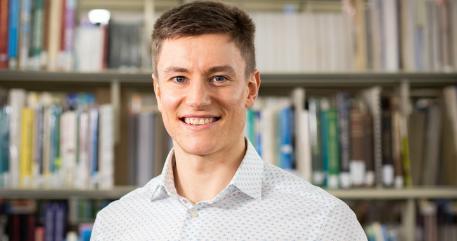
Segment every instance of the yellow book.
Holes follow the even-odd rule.
[[[34,125],[35,114],[32,108],[24,108],[22,109],[21,130],[21,135],[20,158],[20,174],[19,172],[20,187],[27,187],[31,186],[32,168],[33,155]]]

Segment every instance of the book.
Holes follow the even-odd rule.
[[[294,114],[290,105],[291,104],[287,104],[281,111],[280,109],[279,118],[279,131],[278,135],[280,139],[279,155],[279,167],[286,169],[294,169],[294,161],[293,138],[293,128],[294,124],[293,122]]]
[[[20,7],[20,32],[19,61],[19,68],[23,70],[28,68],[29,62],[29,57],[31,37],[32,19],[32,0],[21,0]]]
[[[9,40],[8,33],[9,23],[8,25],[9,15],[9,0],[1,0],[0,3],[0,69],[7,69],[8,67],[8,44]]]
[[[296,168],[301,177],[310,182],[311,182],[312,172],[311,154],[311,150],[309,136],[309,116],[308,112],[305,108],[305,90],[302,88],[297,88],[293,90],[292,95],[293,104],[295,112],[294,119],[295,124],[294,128],[295,148],[294,146],[296,161]]]
[[[324,177],[322,169],[321,153],[320,144],[321,137],[320,136],[320,130],[319,119],[320,107],[319,100],[314,98],[310,98],[308,106],[309,110],[309,129],[311,150],[312,166],[312,182],[318,186],[322,186],[324,181]]]
[[[18,51],[20,16],[20,0],[11,0],[8,5],[9,9],[8,16],[9,16],[8,23],[8,65],[10,69],[16,69],[18,64]]]
[[[106,189],[110,189],[114,186],[114,182],[113,178],[114,174],[114,119],[113,106],[108,104],[100,106],[100,124],[99,155],[100,165],[99,174],[100,180],[99,184],[101,188]]]
[[[339,92],[336,96],[337,114],[338,130],[338,138],[340,155],[340,186],[343,188],[348,188],[352,185],[350,175],[350,145],[351,147],[350,138],[350,103],[349,94],[346,92]]]

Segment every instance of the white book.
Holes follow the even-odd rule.
[[[86,111],[80,111],[79,116],[79,134],[78,132],[79,138],[78,137],[79,144],[77,166],[77,175],[75,181],[75,185],[77,188],[84,189],[89,187],[89,179],[90,175],[89,162],[89,135],[90,131],[89,126],[89,113]]]
[[[74,181],[77,175],[76,172],[77,150],[77,115],[75,111],[67,111],[62,114],[60,122],[60,143],[61,153],[62,167],[63,187],[70,188],[74,186]]]
[[[110,105],[100,105],[100,122],[99,157],[100,169],[99,173],[100,183],[100,188],[105,189],[111,189],[114,185],[114,122],[114,118],[113,107]]]
[[[296,160],[297,170],[302,177],[307,181],[311,181],[312,170],[311,157],[311,153],[309,137],[309,130],[308,111],[304,110],[305,94],[305,90],[302,88],[295,88],[292,93],[292,99],[295,110],[295,114],[294,118],[295,126]]]
[[[385,55],[385,63],[384,63],[386,71],[399,71],[399,61],[398,24],[397,4],[397,0],[383,0],[383,14],[384,26],[385,48],[384,47]]]
[[[75,49],[76,49],[76,66],[79,71],[85,71],[89,72],[94,71],[98,71],[102,70],[103,64],[103,41],[104,37],[103,30],[101,27],[85,24],[78,27],[77,32],[77,37]]]
[[[9,151],[10,149],[9,158],[10,164],[9,177],[10,179],[8,184],[6,185],[12,188],[19,188],[19,165],[20,155],[21,133],[21,110],[25,107],[26,99],[26,94],[25,90],[19,89],[11,89],[9,95],[9,105],[11,106],[10,123],[10,142]]]
[[[138,113],[138,123],[137,144],[138,142],[137,151],[137,168],[136,172],[137,176],[136,185],[142,186],[146,184],[154,175],[154,137],[155,133],[154,126],[154,112],[150,111],[145,112]]]

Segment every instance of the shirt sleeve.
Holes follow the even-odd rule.
[[[339,201],[330,211],[326,219],[322,225],[321,232],[319,239],[320,240],[345,241],[349,240],[356,241],[367,241],[367,237],[363,229],[357,219],[353,211],[343,202]]]

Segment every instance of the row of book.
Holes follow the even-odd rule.
[[[112,188],[114,170],[113,109],[111,105],[97,105],[93,94],[85,93],[67,94],[28,92],[22,89],[12,89],[8,91],[3,89],[0,106],[0,187],[21,188]]]
[[[108,25],[98,25],[90,23],[87,15],[77,16],[78,10],[78,0],[0,0],[0,69],[41,70],[39,69],[58,70],[97,71],[107,68],[128,69],[141,67],[141,62],[144,57],[142,46],[142,21],[129,19],[120,21],[113,21]]]
[[[404,240],[427,241],[449,241],[457,239],[457,214],[454,202],[447,200],[419,200],[416,208],[417,212],[415,223],[415,233],[407,233],[406,227],[402,225],[402,204],[393,202],[371,202],[371,204],[365,201],[355,204],[351,204],[357,214],[359,220],[362,224],[369,240],[374,241],[391,241]]]
[[[93,222],[95,219],[96,212],[108,204],[108,201],[95,201],[83,200],[71,201],[77,204],[70,204],[65,201],[45,201],[23,200],[0,200],[0,240],[19,241],[32,241],[36,240],[51,241],[60,241],[64,240],[71,241],[89,241]],[[90,218],[82,217],[81,219],[81,215],[90,215]]]
[[[172,145],[171,140],[166,131],[163,123],[161,115],[157,108],[155,97],[152,93],[133,93],[130,98],[128,117],[128,144],[127,149],[128,153],[129,183],[133,185],[141,186],[145,184],[152,178],[160,174],[162,170],[165,159]]]
[[[312,12],[300,12],[289,9],[283,12],[251,12],[250,14],[256,25],[256,52],[259,68],[267,72],[299,72],[365,70],[388,71],[447,71],[457,69],[457,23],[457,5],[456,1],[412,0],[357,0],[351,1],[334,2],[344,11]],[[0,0],[0,69],[32,69],[97,71],[109,68],[131,70],[141,68],[151,68],[148,53],[148,39],[151,23],[158,16],[151,12],[146,20],[136,14],[114,12],[108,25],[95,25],[89,22],[86,11],[76,15],[78,0]]]
[[[253,108],[247,111],[246,135],[254,145],[264,160],[275,164],[282,168],[297,171],[299,175],[319,186],[330,188],[368,187],[379,186],[400,188],[415,185],[457,185],[457,181],[454,174],[457,168],[457,89],[454,85],[437,91],[439,96],[423,98],[411,98],[408,85],[405,81],[393,94],[388,95],[379,87],[374,87],[353,93],[341,92],[331,95],[305,97],[305,90],[301,88],[294,89],[291,97],[273,97],[259,98]]]

